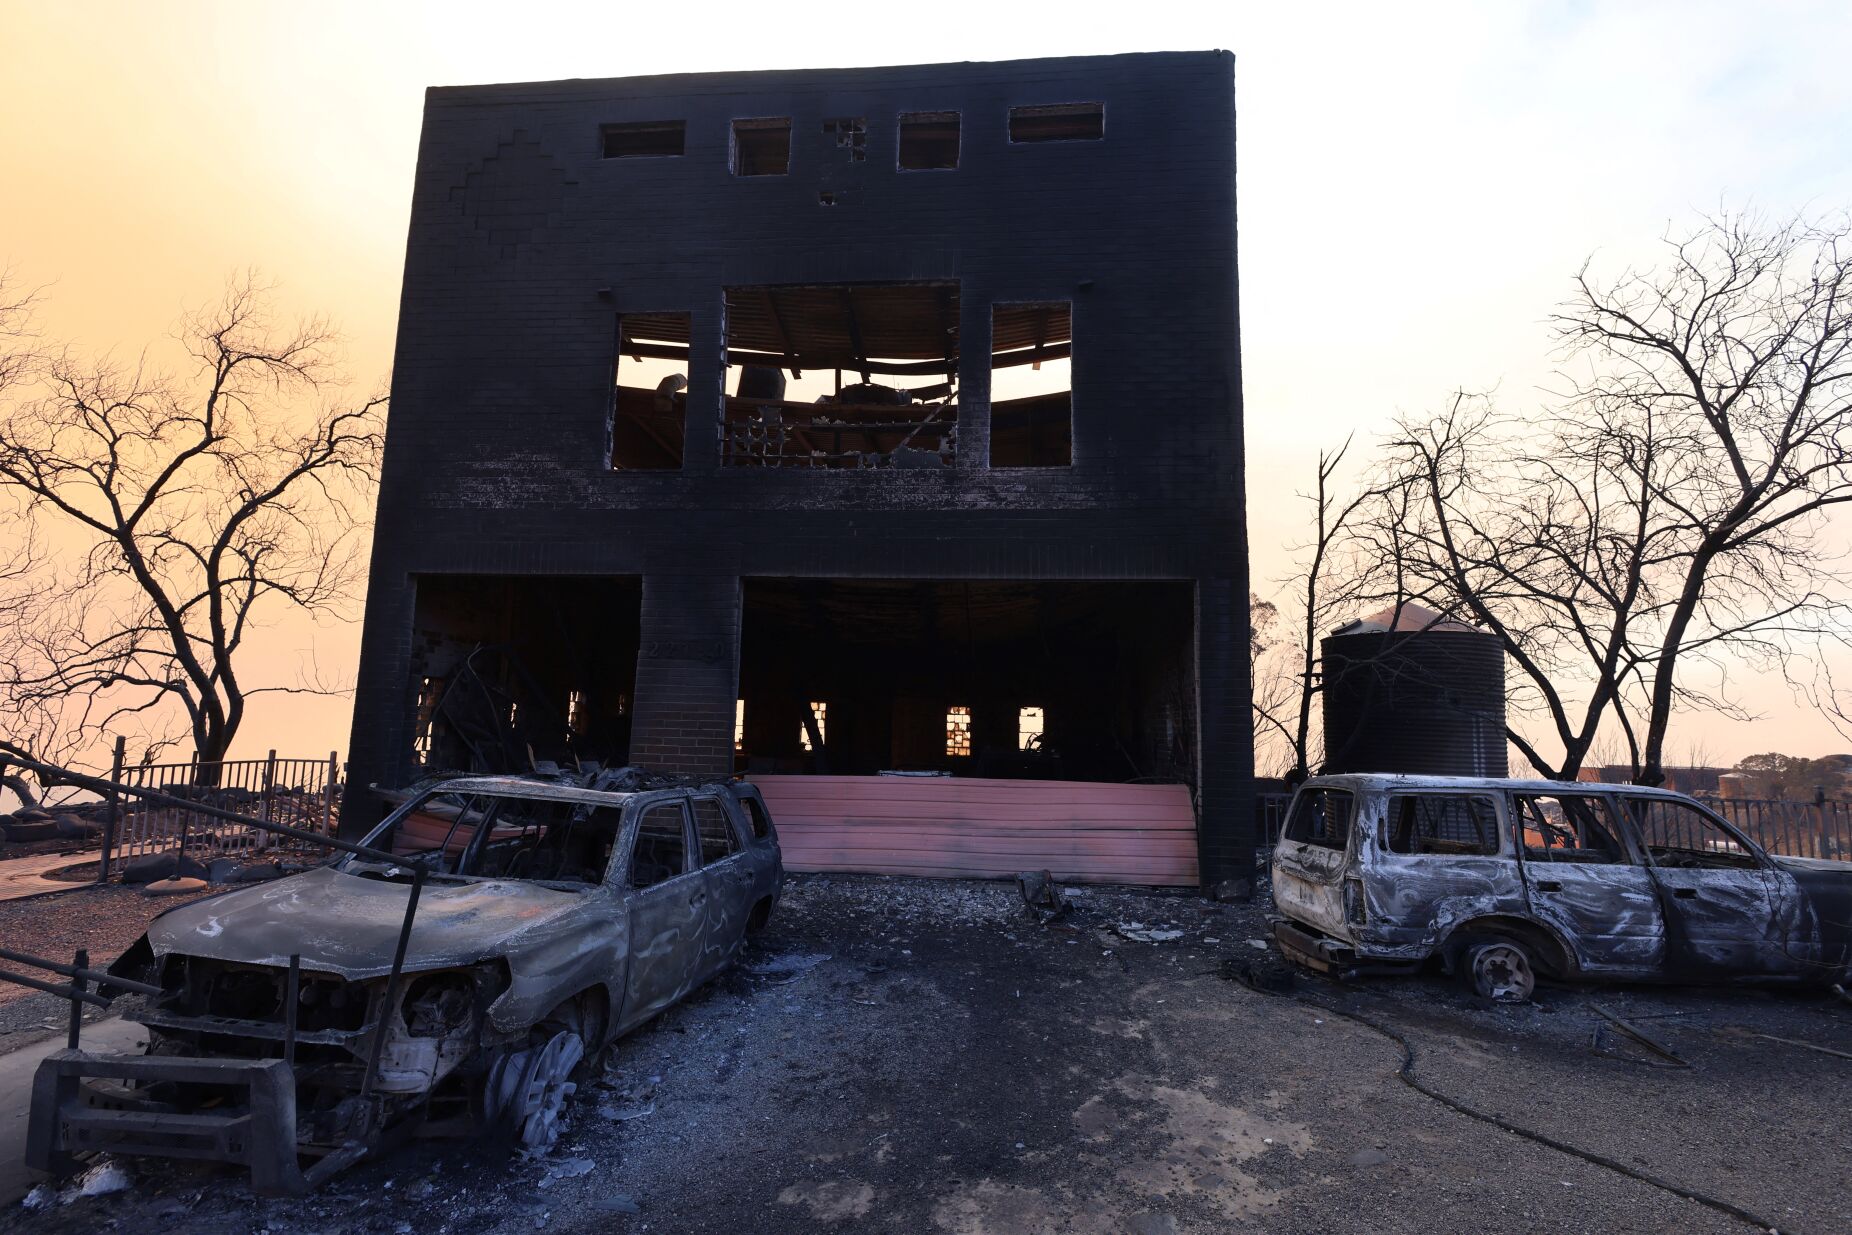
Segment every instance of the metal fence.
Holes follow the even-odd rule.
[[[1271,792],[1262,792],[1255,795],[1256,822],[1260,837],[1260,845],[1264,848],[1271,848],[1278,842],[1293,795],[1289,793]]]
[[[1763,799],[1732,799],[1703,795],[1700,799],[1771,853],[1801,857],[1852,860],[1852,802],[1838,801],[1799,802]]]
[[[132,795],[134,790],[149,790],[206,807],[330,836],[337,830],[342,768],[334,752],[322,759],[279,758],[274,751],[258,759],[121,766],[120,761],[110,777],[131,793],[119,799],[113,823],[106,833],[102,878],[118,873],[125,863],[146,855],[176,851],[203,861],[218,857],[280,856],[275,850],[307,848],[302,842],[171,802],[152,802]]]

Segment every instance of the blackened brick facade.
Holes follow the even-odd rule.
[[[1254,845],[1236,256],[1233,57],[1213,52],[846,70],[717,74],[431,89],[417,169],[351,757],[350,827],[377,816],[364,787],[410,780],[417,691],[417,580],[429,576],[640,577],[631,760],[668,770],[719,771],[731,767],[743,579],[1178,580],[1195,588],[1194,752],[1203,878],[1245,872]],[[936,470],[800,470],[723,468],[720,432],[724,287],[922,281],[957,284],[961,338],[956,465]],[[994,303],[1070,301],[1074,336],[1071,467],[991,468],[987,346]],[[679,312],[691,315],[684,462],[680,470],[612,471],[606,453],[616,315]],[[897,171],[896,120],[902,112],[958,112],[962,137],[956,171]],[[1101,101],[1101,139],[1013,145],[1006,127],[1011,107]],[[741,178],[730,171],[730,122],[743,116],[792,118],[789,173]],[[681,156],[602,158],[603,125],[684,120]],[[866,117],[865,158],[845,161],[821,122],[836,116]]]

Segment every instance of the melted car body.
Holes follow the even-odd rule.
[[[1690,982],[1841,982],[1852,969],[1852,863],[1770,855],[1728,822],[1687,796],[1639,786],[1519,780],[1358,774],[1315,777],[1297,790],[1272,861],[1276,940],[1286,954],[1306,965],[1333,972],[1414,968],[1436,957],[1494,999],[1526,998],[1537,975],[1564,980],[1656,980]]]
[[[49,1058],[36,1087],[28,1163],[58,1174],[79,1150],[218,1158],[247,1164],[260,1191],[294,1191],[325,1178],[297,1164],[352,1161],[393,1129],[443,1132],[490,1128],[532,1148],[551,1140],[577,1063],[657,1014],[730,965],[748,932],[765,924],[783,886],[776,835],[756,788],[720,781],[611,792],[518,777],[465,777],[433,783],[410,795],[351,853],[305,873],[197,901],[162,915],[111,971],[161,988],[130,1016],[151,1030],[147,1056],[103,1057],[70,1050]]]

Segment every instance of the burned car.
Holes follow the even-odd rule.
[[[1692,799],[1669,791],[1624,785],[1386,775],[1335,775],[1314,778],[1297,790],[1271,864],[1276,942],[1290,959],[1325,972],[1411,971],[1436,958],[1483,996],[1506,1002],[1528,999],[1539,976],[1562,981],[1844,982],[1852,965],[1852,862],[1769,855],[1737,828]]]
[[[765,925],[782,889],[783,869],[770,815],[754,787],[721,781],[615,793],[515,777],[472,777],[428,784],[397,807],[354,851],[299,875],[203,899],[163,914],[109,972],[160,989],[127,1014],[150,1031],[146,1054],[106,1056],[63,1050],[45,1060],[35,1080],[27,1164],[59,1176],[72,1171],[81,1152],[203,1158],[247,1165],[260,1193],[300,1191],[398,1135],[491,1132],[529,1149],[550,1145],[584,1062],[730,965],[747,934]]]

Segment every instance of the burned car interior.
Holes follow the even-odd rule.
[[[417,809],[384,825],[367,838],[367,843],[389,849],[407,865],[417,864],[432,875],[471,879],[517,879],[562,886],[597,886],[604,881],[618,837],[621,814],[610,807],[447,792],[430,798]],[[349,856],[344,864],[367,877],[391,878],[390,871]]]

